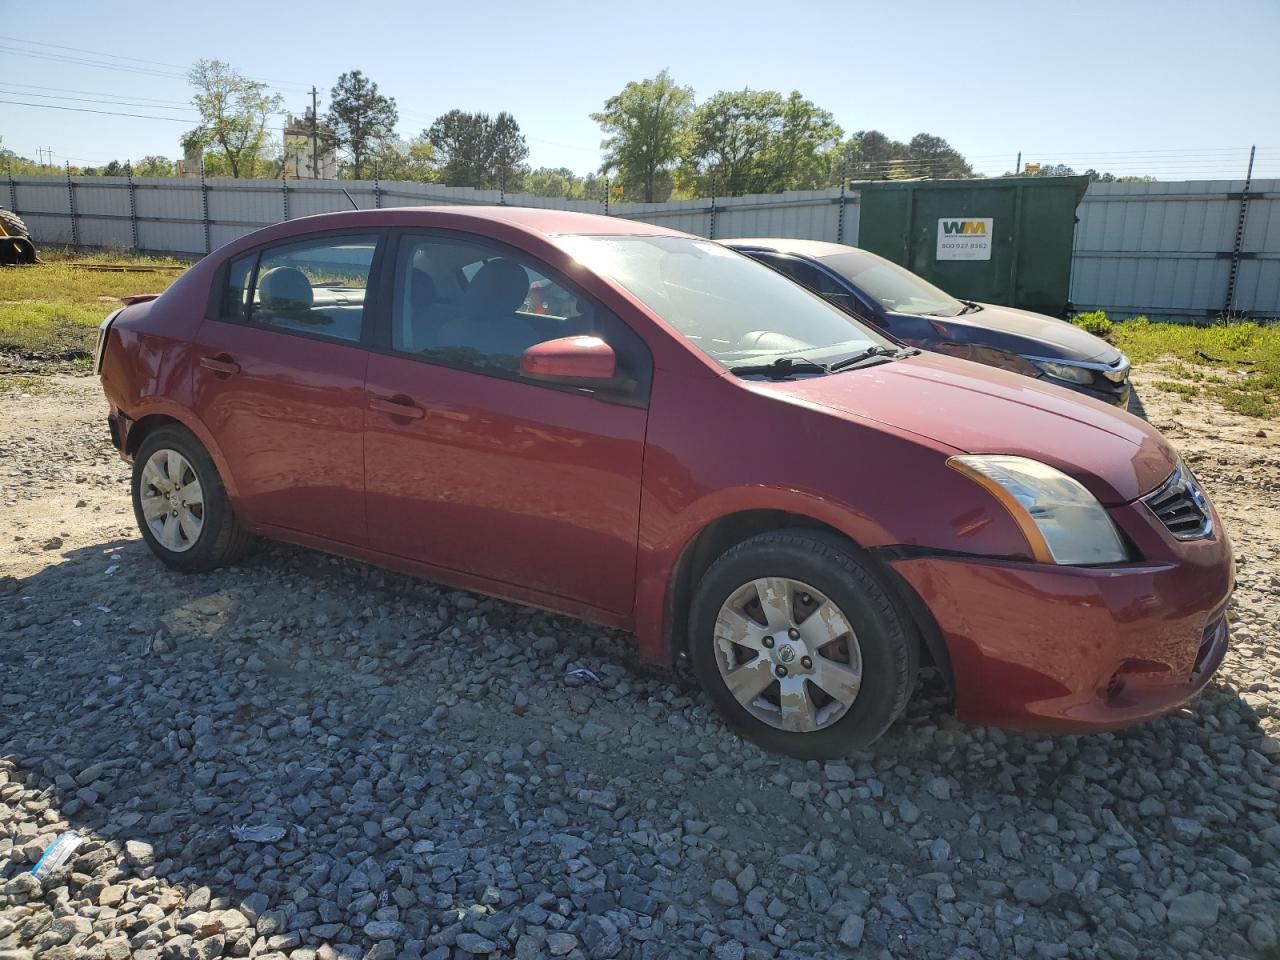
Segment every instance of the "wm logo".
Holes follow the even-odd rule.
[[[979,220],[947,220],[942,223],[945,235],[971,235],[986,236],[986,223]]]

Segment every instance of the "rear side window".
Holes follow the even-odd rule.
[[[222,295],[219,316],[227,319],[242,320],[247,319],[247,306],[249,302],[249,290],[257,257],[255,253],[235,259],[228,266]]]
[[[225,319],[354,343],[361,341],[368,284],[379,237],[355,235],[294,242],[269,248],[231,261],[227,269],[221,315]]]

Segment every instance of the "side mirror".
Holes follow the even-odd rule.
[[[604,340],[594,336],[569,336],[536,344],[526,349],[522,355],[521,372],[526,378],[547,382],[588,387],[601,387],[615,380],[617,373],[617,362],[614,350]]]

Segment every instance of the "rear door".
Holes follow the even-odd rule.
[[[363,416],[367,348],[364,342],[373,305],[366,296],[382,240],[379,232],[314,236],[269,246],[234,260],[226,269],[221,308],[202,324],[197,339],[202,352],[193,376],[194,407],[223,453],[238,488],[237,509],[246,523],[305,533],[341,543],[361,545],[367,542],[364,494]]]
[[[524,253],[469,234],[405,234],[388,269],[392,278],[387,339],[371,356],[367,380],[370,408],[366,415],[367,496],[371,546],[385,552],[616,613],[630,612],[633,603],[642,464],[652,361],[645,343],[613,314]],[[623,397],[528,381],[520,376],[520,353],[535,343],[577,334],[594,334],[611,343],[635,389]]]

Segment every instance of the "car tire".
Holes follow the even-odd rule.
[[[690,654],[696,675],[708,697],[732,729],[770,751],[806,759],[832,759],[865,747],[881,736],[904,710],[914,684],[920,655],[915,631],[870,563],[855,547],[838,537],[818,531],[794,529],[756,535],[732,547],[711,565],[697,586],[690,610]],[[754,698],[750,691],[767,680],[769,684]],[[838,693],[829,695],[817,681]],[[779,629],[789,615],[791,626]]]
[[[240,525],[212,458],[191,432],[179,425],[168,425],[148,433],[135,453],[131,488],[135,517],[143,537],[151,551],[167,565],[185,572],[204,572],[235,562],[247,552],[253,537]]]

